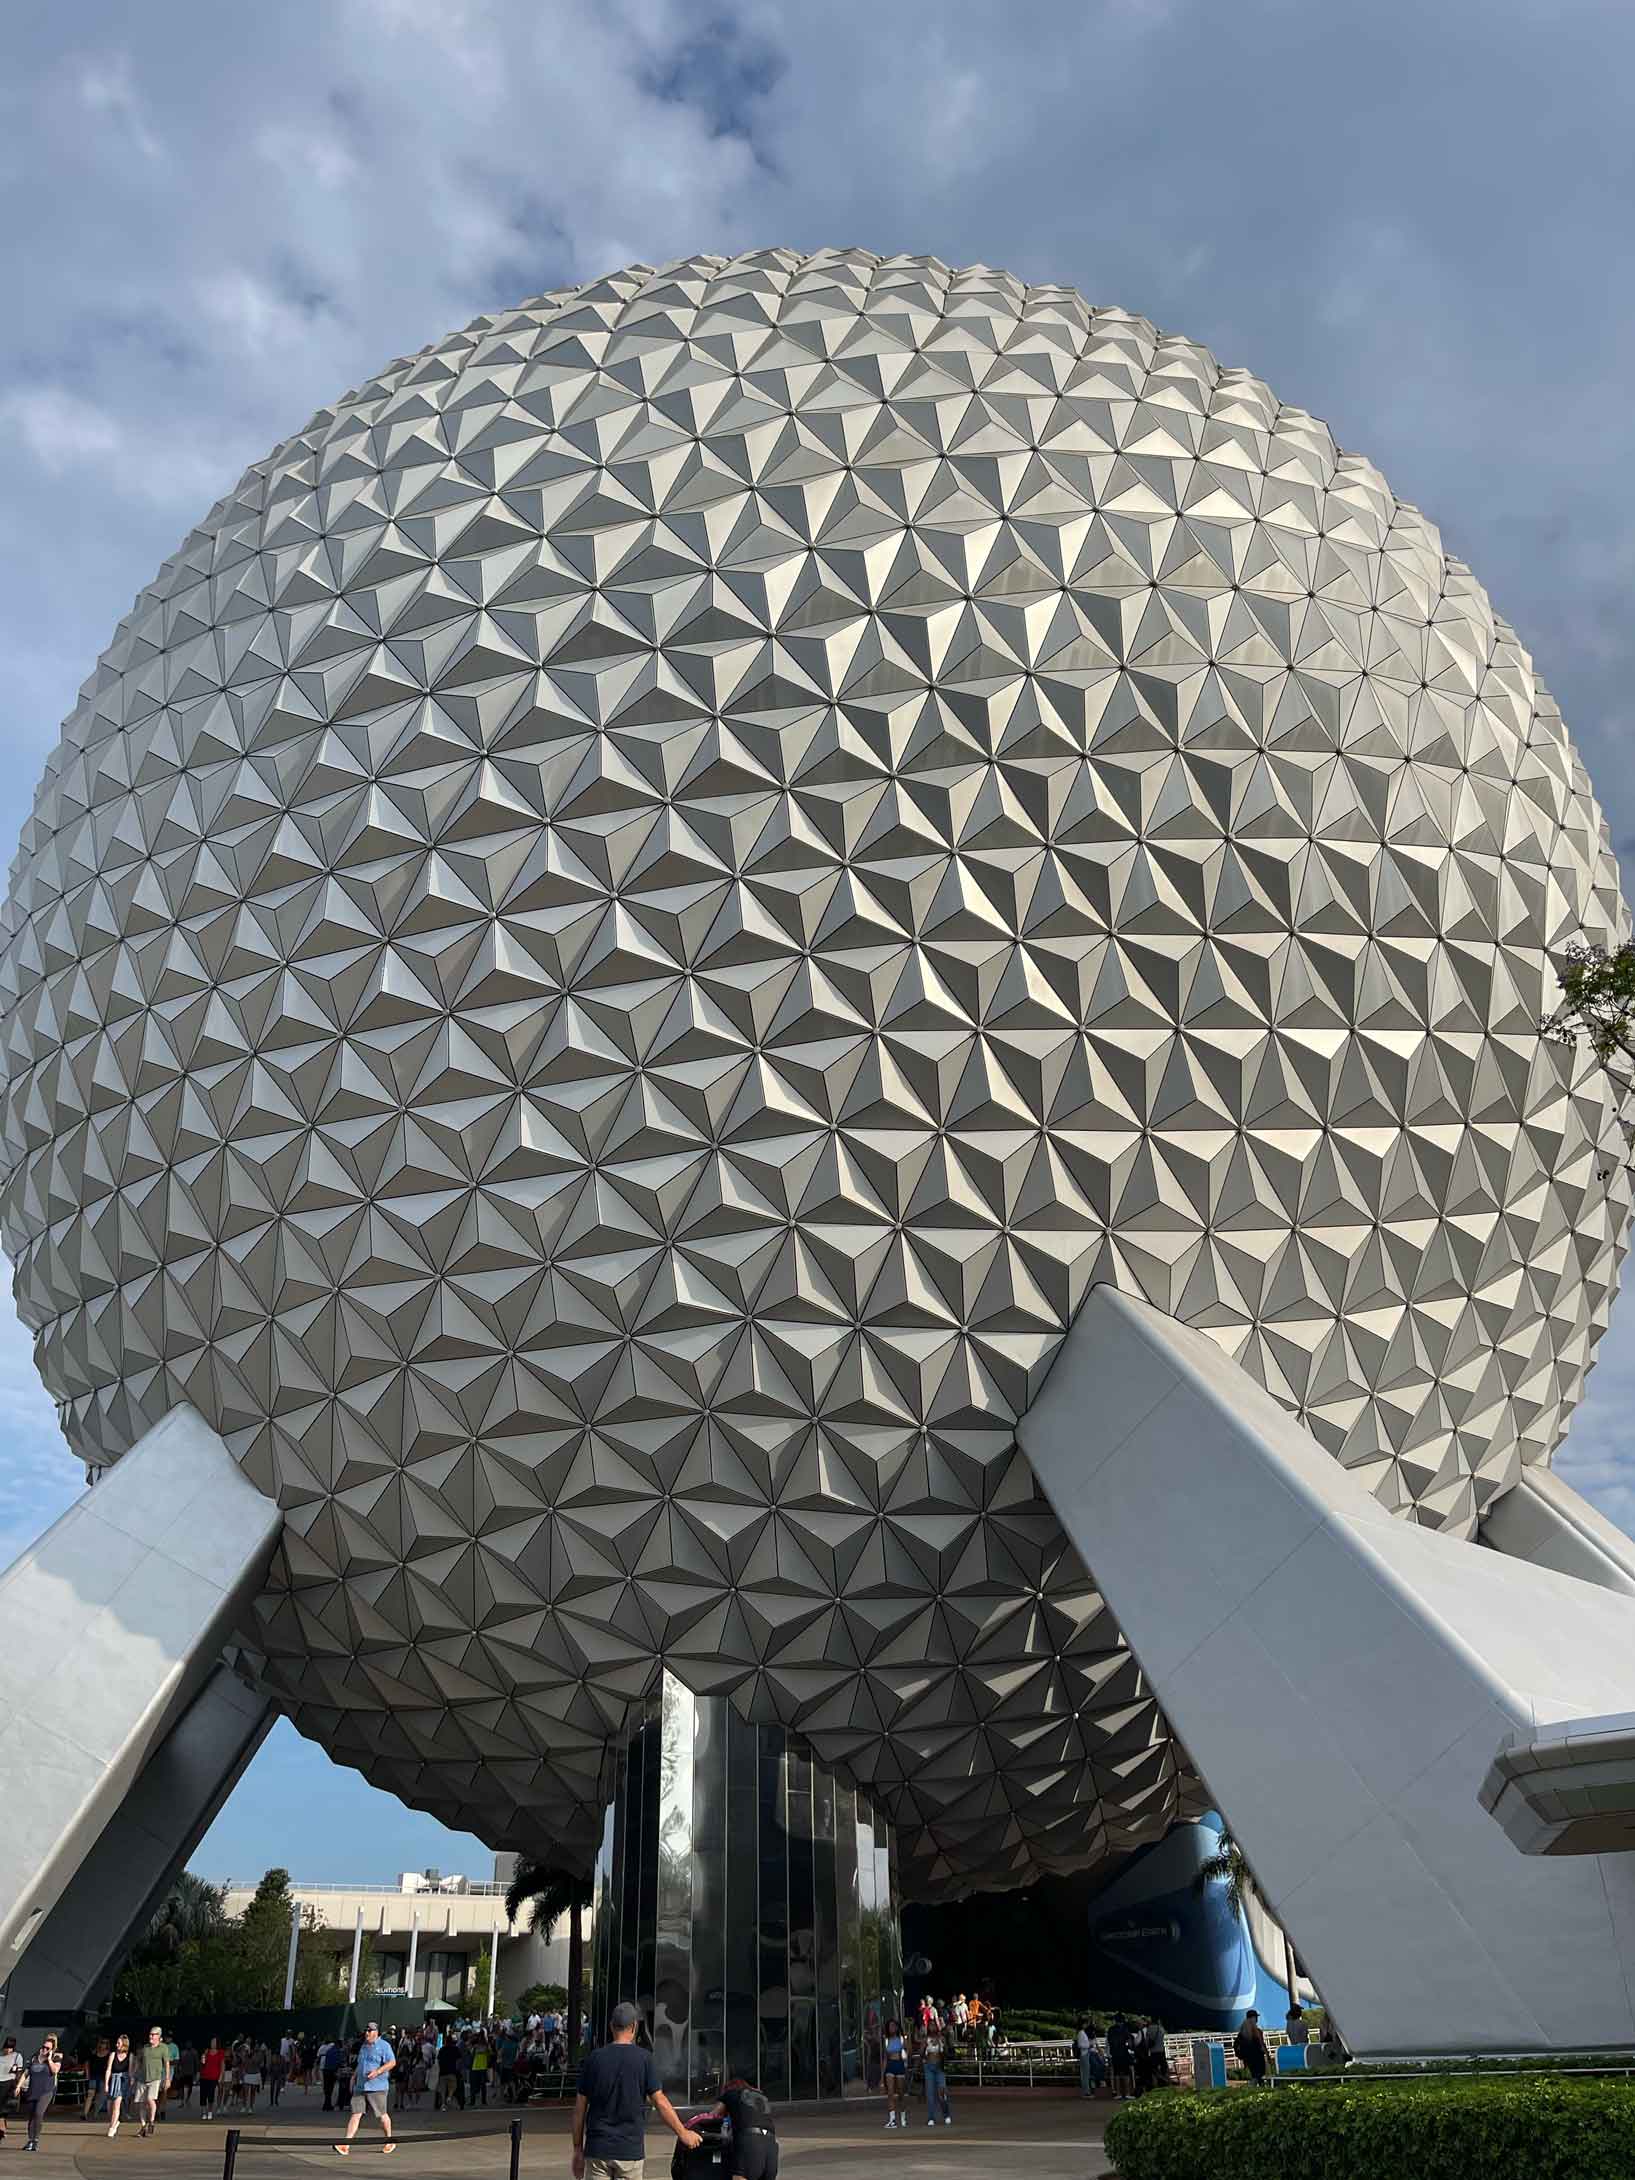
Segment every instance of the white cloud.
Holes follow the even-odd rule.
[[[278,170],[296,169],[326,191],[334,191],[353,183],[360,175],[356,157],[337,132],[288,122],[262,129],[254,146],[259,157]]]
[[[77,71],[76,87],[80,104],[91,115],[105,118],[120,127],[124,135],[146,161],[158,161],[163,155],[163,146],[148,120],[144,103],[134,87],[131,57],[125,53],[111,53],[85,60]]]
[[[0,427],[15,432],[30,455],[47,470],[55,474],[76,463],[101,459],[115,452],[121,444],[121,428],[106,410],[60,386],[45,385],[12,394],[0,402]]]
[[[194,292],[199,323],[214,332],[229,359],[264,366],[271,353],[301,348],[313,313],[302,308],[288,292],[281,293],[273,282],[239,265],[225,268],[201,281]]]

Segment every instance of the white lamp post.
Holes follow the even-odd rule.
[[[283,2005],[287,2013],[293,2004],[297,1962],[297,1955],[301,1924],[301,1904],[298,1898],[292,1898],[291,1924]]]
[[[348,1988],[348,2003],[356,2003],[363,1925],[364,1910],[360,1903],[356,1911],[354,1939]]]

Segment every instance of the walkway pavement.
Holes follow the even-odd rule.
[[[883,2130],[884,2106],[872,2101],[779,2113],[785,2180],[876,2180],[888,2172],[904,2180],[1098,2180],[1110,2171],[1100,2145],[1110,2105],[1084,2104],[1072,2093],[991,2089],[959,2095],[954,2128],[926,2129],[922,2105],[904,2133]],[[344,2166],[329,2147],[338,2130],[319,2112],[316,2098],[292,2092],[278,2111],[245,2120],[234,2180],[305,2180],[313,2172],[361,2171],[375,2180],[508,2180],[510,2112],[501,2108],[434,2116],[428,2108],[404,2114],[397,2130],[401,2148],[389,2163],[379,2156],[379,2138],[368,2122]],[[125,2125],[116,2141],[107,2140],[105,2125],[52,2114],[39,2153],[31,2159],[22,2149],[23,2129],[14,2124],[0,2158],[21,2168],[12,2180],[112,2180],[120,2172],[139,2180],[213,2180],[222,2173],[226,2126],[175,2113],[145,2142]],[[568,2109],[534,2108],[525,2112],[521,2180],[569,2180],[570,2124]],[[655,2123],[648,2136],[648,2180],[668,2180],[673,2138]]]

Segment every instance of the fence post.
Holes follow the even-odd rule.
[[[233,2180],[240,2138],[240,2130],[236,2128],[229,2128],[225,2136],[222,2180]]]
[[[519,2180],[520,2173],[522,2138],[522,2121],[514,2118],[510,2124],[510,2155],[509,2180]]]

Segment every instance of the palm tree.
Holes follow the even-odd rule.
[[[187,1941],[209,1937],[221,1931],[226,1924],[225,1889],[184,1870],[171,1879],[155,1910],[140,1948],[151,1956],[174,1956]]]
[[[1213,1884],[1224,1883],[1226,1903],[1235,1918],[1244,1912],[1255,1885],[1246,1858],[1230,1832],[1220,1831],[1218,1848],[1201,1863],[1194,1876],[1194,1889],[1201,1895]]]
[[[583,1979],[583,1944],[582,1911],[593,1903],[593,1886],[587,1878],[557,1865],[523,1858],[519,1863],[504,1897],[507,1920],[515,1925],[527,1905],[530,1928],[548,1942],[563,1914],[570,1916],[568,1976],[568,2031],[566,2041],[570,2062],[577,2062]]]

